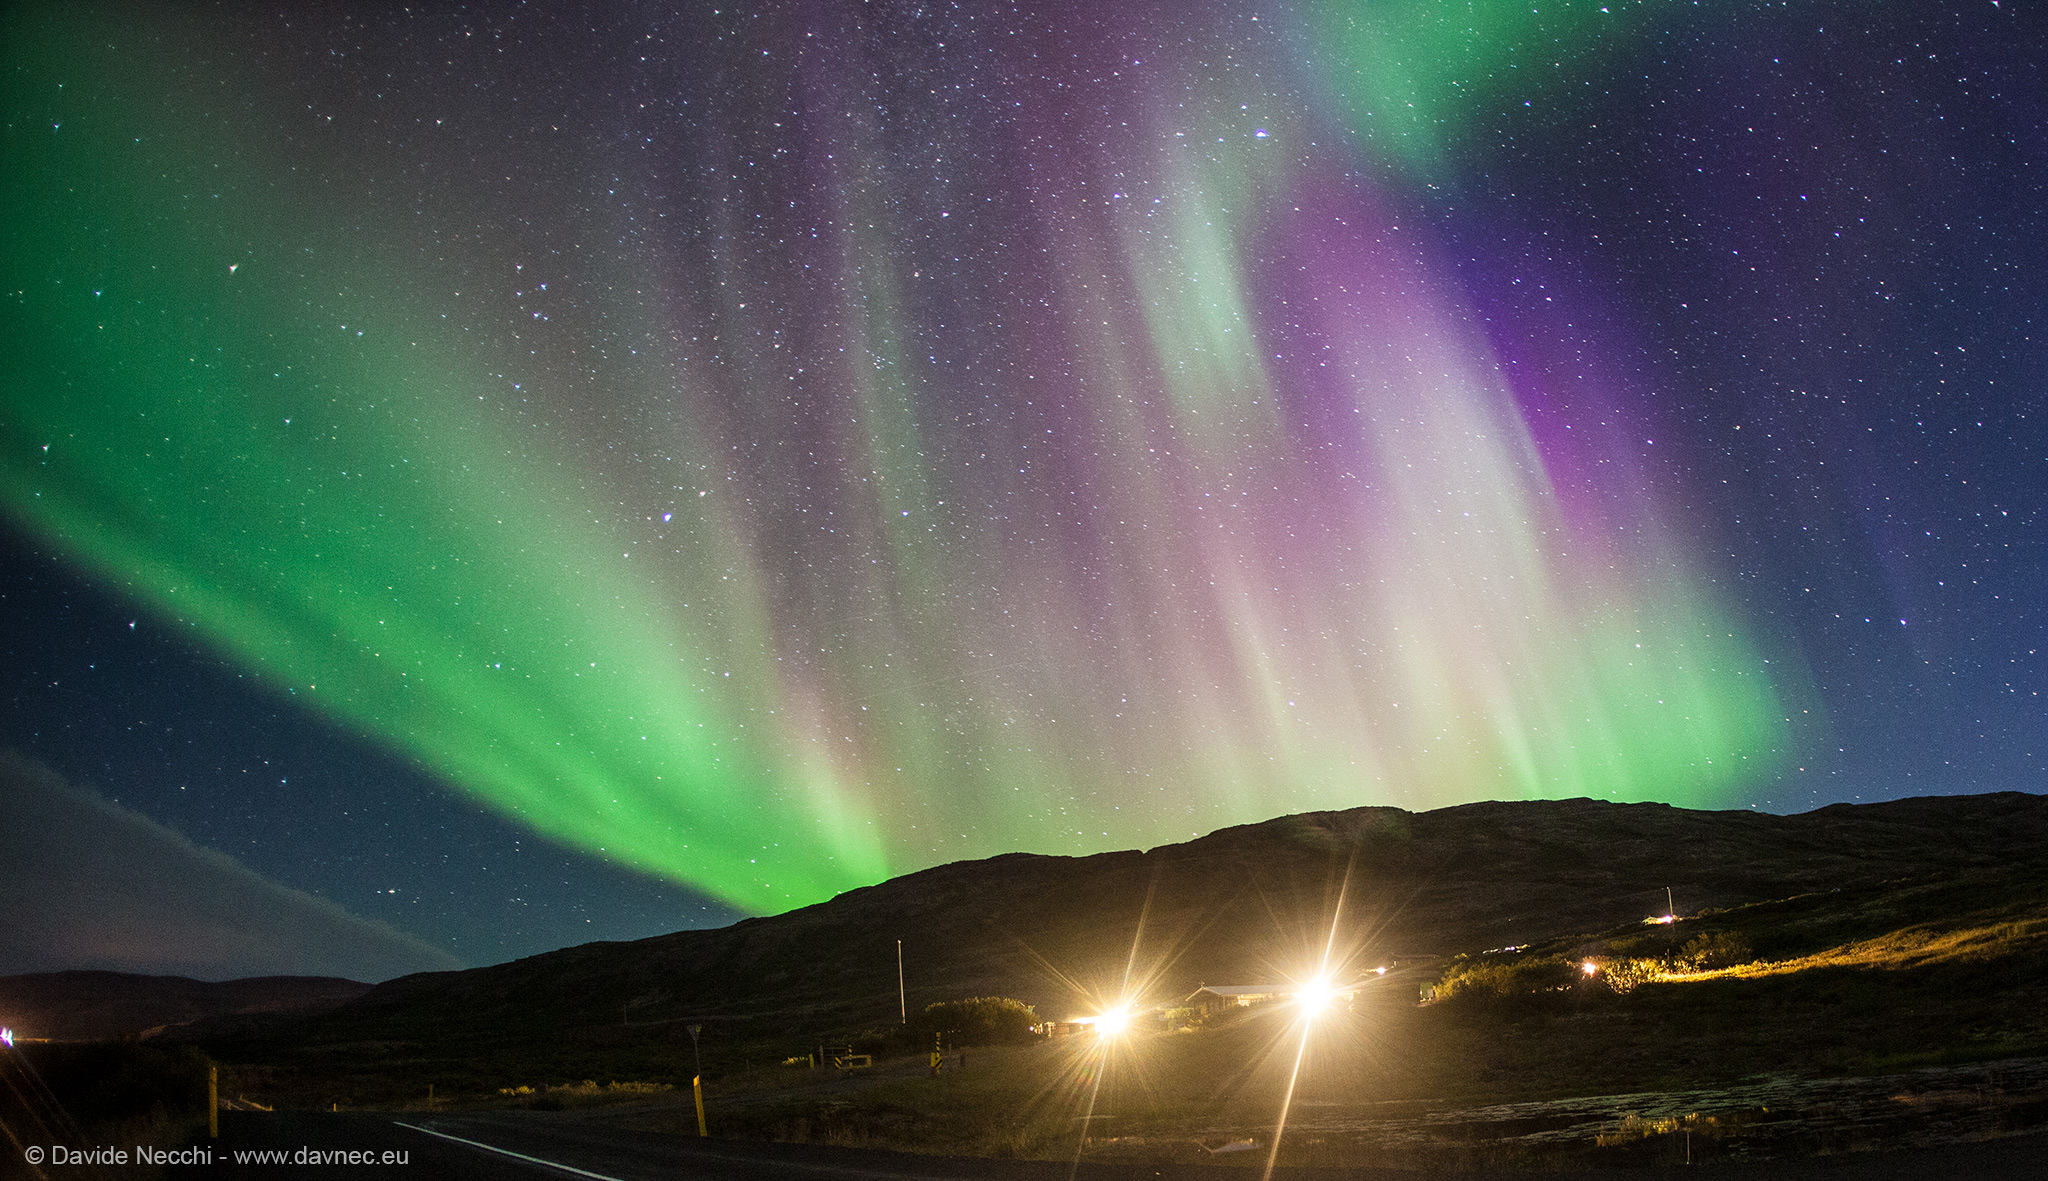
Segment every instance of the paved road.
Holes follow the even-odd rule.
[[[212,1167],[166,1169],[164,1176],[313,1179],[330,1170],[338,1177],[514,1181],[584,1177],[608,1181],[1067,1181],[1072,1166],[1055,1162],[944,1158],[828,1146],[689,1139],[630,1130],[564,1113],[380,1114],[362,1113],[248,1113],[226,1112]],[[1949,1178],[2000,1181],[2048,1177],[2048,1137],[2035,1136],[1896,1155],[1850,1157],[1700,1170],[1749,1181],[1941,1181]],[[1077,1181],[1226,1181],[1257,1176],[1254,1170],[1213,1166],[1082,1166]],[[1288,1181],[1418,1181],[1420,1173],[1381,1170],[1281,1170],[1275,1175]],[[1594,1172],[1541,1173],[1549,1181],[1617,1181],[1674,1175],[1674,1170],[1603,1169]],[[339,1152],[404,1154],[404,1164],[316,1163],[312,1155]],[[265,1163],[250,1163],[257,1152],[284,1154]]]

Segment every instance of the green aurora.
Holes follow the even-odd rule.
[[[1190,111],[1172,105],[1174,61],[1129,81],[1134,117],[1099,151],[1014,127],[1006,166],[976,187],[917,185],[901,129],[880,115],[806,124],[802,161],[746,171],[784,80],[765,65],[708,100],[663,229],[605,192],[653,183],[648,164],[613,160],[593,127],[497,129],[498,113],[413,75],[390,83],[404,120],[322,115],[322,78],[249,53],[202,72],[175,19],[129,30],[17,16],[10,34],[0,349],[0,498],[16,523],[337,725],[374,736],[536,830],[760,911],[781,910],[930,863],[1021,849],[1068,852],[1146,845],[1286,811],[1524,795],[1729,803],[1778,757],[1787,725],[1768,667],[1639,482],[1570,496],[1555,486],[1486,340],[1419,241],[1313,137],[1313,117],[1236,80]],[[850,58],[796,66],[816,110],[850,108],[866,74]],[[971,157],[980,131],[944,132],[939,152]],[[528,164],[535,143],[560,145],[549,171]],[[1276,341],[1315,339],[1314,364]],[[971,248],[981,271],[945,264]]]

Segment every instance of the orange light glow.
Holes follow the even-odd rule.
[[[1099,1037],[1116,1037],[1127,1031],[1131,1022],[1131,1013],[1127,1006],[1118,1006],[1099,1015],[1094,1020],[1094,1027]]]
[[[1317,977],[1307,983],[1296,995],[1296,1000],[1306,1016],[1314,1017],[1329,1009],[1338,995],[1325,978]]]

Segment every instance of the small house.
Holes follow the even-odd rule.
[[[1186,1007],[1197,1009],[1206,1017],[1235,1007],[1248,1007],[1279,1001],[1292,1000],[1302,995],[1302,990],[1290,985],[1263,984],[1251,985],[1203,985],[1183,1002]],[[1356,987],[1337,987],[1318,995],[1318,1004],[1325,1000],[1347,1006],[1351,1004],[1357,992]]]

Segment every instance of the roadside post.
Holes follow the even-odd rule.
[[[210,1065],[208,1084],[208,1139],[218,1139],[218,1115],[219,1111],[218,1092],[218,1065]]]
[[[692,1085],[698,1127],[700,1138],[708,1138],[701,1086],[701,1056],[699,1048],[699,1038],[702,1028],[701,1024],[692,1024],[686,1027],[692,1038],[693,1050],[693,1064],[695,1068]]]

